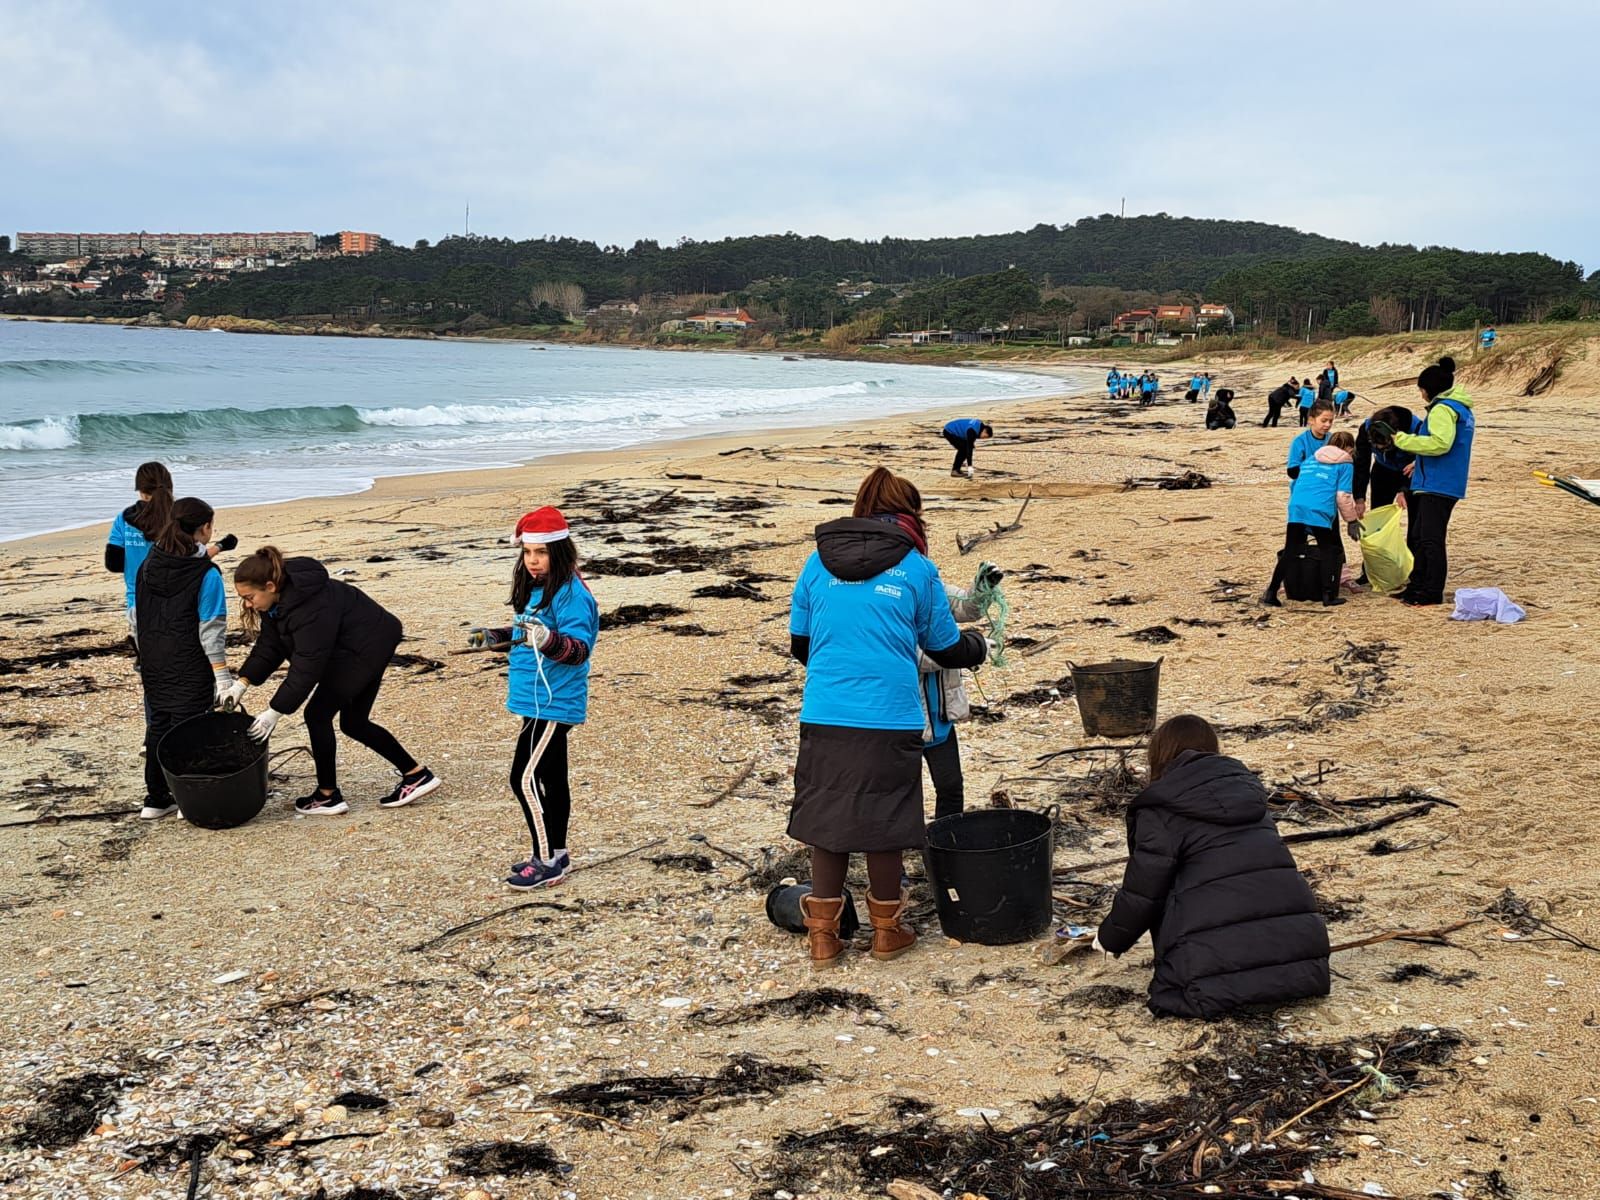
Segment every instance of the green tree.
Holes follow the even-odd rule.
[[[1379,333],[1379,321],[1368,303],[1353,303],[1334,309],[1329,315],[1324,327],[1326,332],[1336,337],[1364,336]]]

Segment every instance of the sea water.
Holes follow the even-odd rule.
[[[792,361],[775,354],[656,352],[632,348],[223,334],[210,332],[0,321],[0,540],[109,520],[133,499],[133,471],[143,460],[163,460],[174,475],[178,495],[199,495],[218,508],[364,490],[376,477],[521,464],[543,456],[756,427],[797,426],[929,408],[944,417],[985,416],[985,403],[1074,390],[1057,378],[1013,372],[804,358]],[[944,443],[930,438],[930,453],[942,459]]]

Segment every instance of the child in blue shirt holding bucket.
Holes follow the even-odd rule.
[[[852,517],[817,526],[817,550],[809,557],[793,588],[790,627],[792,653],[806,668],[795,785],[787,834],[811,848],[812,892],[801,900],[813,968],[835,966],[843,949],[840,933],[845,877],[851,852],[865,854],[874,959],[893,960],[916,943],[916,934],[904,920],[903,853],[924,845],[922,782],[924,716],[917,663],[920,650],[941,668],[976,667],[987,655],[987,642],[977,631],[960,632],[936,567],[928,557],[920,494],[915,485],[880,466],[859,487]]]
[[[202,499],[187,497],[167,505],[164,529],[143,556],[136,575],[134,605],[141,656],[140,676],[145,696],[146,723],[144,772],[146,795],[140,818],[157,820],[178,810],[159,762],[158,747],[162,738],[179,723],[210,710],[231,688],[233,681],[226,664],[226,585],[204,546],[213,532],[214,511]]]
[[[571,806],[567,742],[571,728],[586,722],[590,657],[598,632],[598,604],[577,569],[578,555],[566,520],[556,508],[546,506],[522,516],[513,535],[518,547],[510,602],[517,615],[513,627],[471,629],[468,640],[471,648],[509,647],[510,676],[506,709],[522,718],[510,772],[510,786],[523,811],[533,844],[531,858],[513,864],[505,883],[519,891],[559,885],[571,869],[568,835]]]

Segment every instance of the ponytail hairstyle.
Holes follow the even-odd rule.
[[[1171,718],[1161,724],[1151,735],[1147,750],[1150,783],[1155,783],[1163,776],[1182,752],[1191,750],[1204,754],[1220,754],[1220,746],[1216,730],[1208,721],[1196,715],[1186,714]]]
[[[1454,386],[1454,374],[1455,364],[1453,359],[1446,357],[1436,363],[1424,368],[1417,378],[1416,384],[1423,392],[1430,403]]]
[[[135,491],[149,496],[148,500],[136,506],[132,522],[152,543],[161,536],[170,519],[174,501],[172,477],[167,467],[159,461],[149,461],[138,466],[135,477]]]
[[[214,519],[214,509],[200,498],[186,497],[176,501],[172,506],[169,518],[156,543],[159,549],[168,554],[178,557],[189,557],[194,555],[198,547],[194,534]]]
[[[568,537],[544,544],[549,556],[549,566],[546,576],[537,580],[529,573],[524,564],[521,546],[519,544],[513,571],[512,585],[509,603],[517,614],[521,614],[526,607],[536,586],[541,589],[541,601],[534,612],[547,610],[557,595],[577,574],[578,551],[572,538]]]
[[[234,584],[242,583],[257,588],[274,587],[281,595],[287,584],[287,576],[283,556],[275,546],[262,546],[238,563],[234,573]],[[245,604],[240,615],[246,631],[253,634],[259,630],[260,614]]]

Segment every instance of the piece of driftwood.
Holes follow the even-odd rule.
[[[753,756],[726,785],[712,796],[689,800],[688,805],[695,807],[709,807],[729,798],[749,779],[757,764],[759,756]]]
[[[1469,918],[1449,925],[1427,930],[1415,930],[1403,929],[1390,931],[1330,946],[1330,953],[1335,953],[1394,940],[1441,943],[1447,935],[1475,923],[1480,918]]]
[[[917,1182],[897,1177],[886,1186],[886,1194],[894,1200],[942,1200],[941,1194]]]
[[[1031,489],[1023,502],[1016,517],[1011,523],[1003,525],[996,522],[992,529],[975,535],[964,541],[959,534],[955,537],[959,553],[964,556],[977,546],[985,542],[995,540],[1020,529],[1024,513],[1032,498]]]
[[[46,812],[23,817],[23,819],[0,821],[0,828],[55,824],[74,821],[113,820],[138,815],[139,809],[119,809],[80,813],[71,813],[59,814]]]

